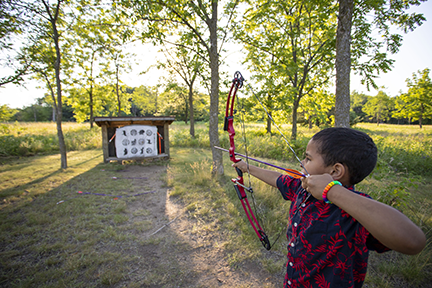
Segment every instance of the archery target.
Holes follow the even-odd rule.
[[[146,157],[157,156],[158,151],[157,148],[157,126],[133,125],[121,127],[116,129],[116,136],[115,141],[117,158],[123,158]]]

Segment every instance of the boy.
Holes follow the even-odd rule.
[[[288,242],[287,269],[283,287],[361,287],[365,278],[369,250],[384,252],[391,249],[407,254],[418,254],[424,247],[427,241],[424,233],[404,215],[394,208],[373,200],[368,195],[355,191],[353,185],[358,183],[371,173],[377,162],[377,149],[372,139],[365,133],[349,128],[329,128],[316,133],[307,145],[305,158],[302,162],[303,173],[311,176],[298,179],[272,171],[247,164],[241,161],[232,165],[271,185],[278,188],[285,200],[292,201],[289,214],[290,218],[287,233]]]

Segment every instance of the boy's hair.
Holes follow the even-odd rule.
[[[333,128],[328,128],[319,132],[312,137],[312,140],[318,144],[318,153],[322,155],[325,165],[328,166],[338,163],[344,164],[348,170],[350,182],[351,185],[357,184],[372,172],[377,162],[377,147],[371,138],[366,133],[349,128],[337,127]]]

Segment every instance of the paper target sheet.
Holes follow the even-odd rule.
[[[146,157],[157,156],[158,153],[157,148],[157,126],[135,125],[121,127],[116,129],[116,137],[115,141],[117,158],[123,158]]]

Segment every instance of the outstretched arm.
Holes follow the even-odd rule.
[[[249,174],[272,186],[277,188],[277,180],[281,174],[281,173],[274,171],[261,168],[250,164],[248,169],[248,164],[243,161],[240,161],[231,165],[234,167],[238,168],[243,171],[242,172],[246,173],[249,172]]]
[[[406,254],[413,255],[418,253],[426,246],[426,237],[422,230],[418,227],[407,217],[399,211],[387,205],[352,192],[342,186],[336,185],[329,190],[327,196],[328,200],[349,214],[360,223],[378,240],[387,247],[393,250]],[[322,193],[326,185],[334,179],[328,174],[322,175],[313,175],[306,178],[302,178],[303,187],[316,198],[322,200]]]

